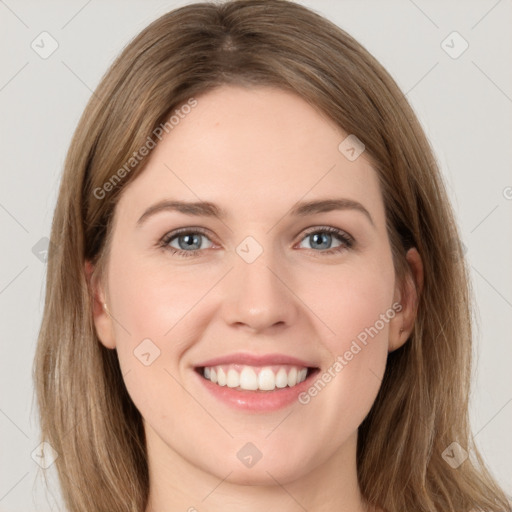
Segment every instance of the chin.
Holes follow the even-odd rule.
[[[251,467],[245,467],[244,463],[238,460],[238,458],[226,460],[223,465],[216,465],[210,469],[217,476],[233,484],[252,486],[264,486],[280,484],[284,485],[297,480],[307,474],[314,464],[307,464],[308,457],[304,454],[295,453],[292,461],[286,452],[279,451],[275,451],[273,455],[266,460],[264,455]]]

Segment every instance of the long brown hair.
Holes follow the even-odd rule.
[[[506,496],[487,471],[470,434],[468,418],[472,330],[471,321],[472,294],[458,230],[435,158],[416,116],[392,78],[366,50],[342,29],[305,7],[286,0],[238,0],[221,3],[196,3],[171,11],[153,22],[128,44],[100,82],[81,117],[68,152],[53,221],[48,262],[45,307],[33,369],[43,438],[59,453],[56,464],[65,501],[70,512],[119,511],[143,512],[148,500],[149,482],[142,418],[127,393],[114,350],[107,349],[98,341],[92,317],[92,297],[84,266],[85,260],[95,264],[95,277],[102,278],[108,252],[112,215],[122,190],[143,171],[147,157],[125,165],[142,146],[157,143],[156,131],[180,105],[222,84],[270,85],[294,92],[363,142],[380,180],[397,279],[404,279],[409,269],[404,254],[414,245],[422,257],[425,277],[414,329],[404,346],[390,354],[381,389],[369,414],[358,430],[357,467],[360,487],[365,499],[387,511],[443,512],[496,511],[512,510]],[[457,469],[447,463],[442,453],[455,442],[470,455]]]

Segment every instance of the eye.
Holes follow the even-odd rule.
[[[211,248],[213,244],[205,231],[199,228],[184,228],[166,234],[158,243],[158,246],[163,248],[174,254],[185,257],[192,256],[197,256],[200,251],[206,249]],[[313,250],[322,254],[329,254],[338,253],[353,247],[355,241],[351,236],[341,230],[331,227],[316,227],[307,231],[301,242],[307,240],[309,241],[310,245],[309,249]],[[203,244],[203,240],[208,240],[210,244]],[[333,246],[333,240],[338,244]]]
[[[178,254],[181,256],[194,256],[198,250],[208,248],[202,243],[203,239],[210,240],[203,231],[195,229],[193,230],[189,228],[183,228],[185,229],[175,231],[165,235],[159,243],[160,246],[168,250],[173,254]]]
[[[320,251],[314,251],[328,254],[337,253],[350,248],[355,244],[353,238],[344,232],[336,228],[330,227],[317,227],[308,231],[303,239],[309,241],[311,249],[320,249]],[[333,239],[338,241],[338,245],[333,246]]]

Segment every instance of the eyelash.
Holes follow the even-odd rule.
[[[313,248],[308,250],[325,255],[329,255],[341,252],[348,249],[352,249],[355,243],[354,239],[343,231],[336,228],[326,226],[324,227],[317,227],[307,230],[300,242],[311,234],[326,233],[335,235],[342,244],[340,246],[322,251],[315,251]],[[168,245],[173,239],[185,234],[199,234],[208,237],[207,232],[199,228],[181,228],[165,235],[158,243],[158,246],[165,250],[170,251],[172,255],[177,255],[181,257],[195,257],[202,249],[187,251],[177,249]]]

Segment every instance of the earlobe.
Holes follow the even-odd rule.
[[[423,288],[423,264],[420,256],[416,248],[411,248],[405,255],[411,271],[407,275],[404,283],[398,283],[395,292],[395,301],[401,303],[401,309],[390,322],[388,352],[391,352],[401,347],[406,342],[413,330],[416,318],[419,301]]]
[[[106,299],[104,290],[94,273],[94,265],[89,261],[85,261],[85,273],[92,300],[91,306],[96,333],[100,341],[106,348],[113,349],[116,347],[113,329],[113,325],[111,316],[106,305]]]

